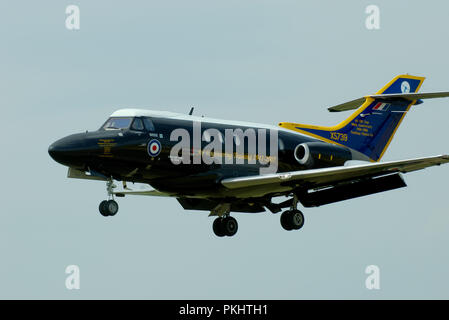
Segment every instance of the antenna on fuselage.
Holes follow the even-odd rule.
[[[189,112],[189,115],[192,115],[194,110],[194,107],[192,106]]]

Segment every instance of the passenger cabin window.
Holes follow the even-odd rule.
[[[147,131],[154,132],[155,130],[155,128],[153,122],[150,118],[146,117],[144,117],[143,120],[145,127]]]
[[[133,130],[142,131],[144,130],[144,126],[141,118],[135,118],[132,124],[131,129]]]
[[[131,124],[132,118],[130,117],[111,117],[113,118],[109,118],[103,126],[102,129],[107,130],[120,129],[124,129],[129,128],[130,124]]]

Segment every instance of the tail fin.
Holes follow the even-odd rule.
[[[283,122],[279,124],[282,127],[289,129],[332,143],[348,147],[361,153],[372,161],[378,161],[381,159],[409,108],[413,105],[421,102],[420,100],[411,98],[406,99],[397,96],[411,96],[419,90],[425,78],[407,75],[398,75],[374,95],[355,100],[351,103],[360,103],[364,102],[350,117],[341,123],[333,127],[324,127],[291,123]],[[340,110],[331,110],[336,111],[351,109],[347,103],[340,106],[345,106]],[[395,96],[390,98],[387,96]]]

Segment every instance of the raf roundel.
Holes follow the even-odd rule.
[[[148,153],[151,157],[155,157],[160,154],[161,149],[161,145],[159,141],[155,139],[152,139],[148,144],[147,149]]]

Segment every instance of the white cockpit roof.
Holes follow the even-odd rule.
[[[152,110],[128,108],[129,109],[123,109],[117,110],[111,114],[111,117],[155,117],[174,118],[182,115],[183,114],[165,111]]]
[[[226,125],[226,124],[245,127],[253,127],[269,129],[274,129],[280,131],[284,131],[292,133],[292,131],[277,126],[241,121],[235,121],[194,116],[192,115],[177,113],[165,111],[152,110],[140,109],[133,109],[121,109],[116,111],[111,114],[111,117],[146,117],[167,118],[172,119],[194,121],[212,123],[222,124]]]

